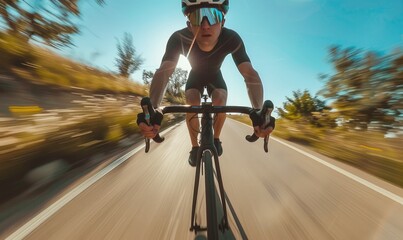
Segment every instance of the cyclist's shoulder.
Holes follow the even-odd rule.
[[[224,27],[222,29],[221,36],[223,39],[228,40],[234,40],[238,42],[238,41],[242,41],[242,40],[239,34],[234,30]]]
[[[234,36],[239,36],[239,35],[235,30],[225,27],[222,28],[222,33],[223,35]]]

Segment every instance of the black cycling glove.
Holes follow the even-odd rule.
[[[274,129],[275,124],[275,120],[274,117],[270,116],[270,120],[268,122],[266,119],[266,115],[272,113],[267,111],[272,111],[274,107],[273,101],[267,100],[263,103],[262,109],[253,109],[249,114],[251,121],[252,119],[253,127],[259,126],[257,127],[261,127],[264,123],[265,124],[264,128],[269,128],[267,127],[272,126]]]
[[[144,123],[150,126],[157,125],[161,126],[163,115],[161,111],[157,110],[152,107],[150,99],[146,97],[141,100],[141,107],[143,108],[143,112],[137,114],[137,124],[140,125],[140,123]],[[157,134],[153,139],[155,142],[160,143],[164,141],[164,138]],[[149,141],[150,140],[146,141],[146,152],[148,152],[149,146]]]
[[[161,125],[163,117],[163,115],[161,111],[152,107],[150,98],[146,97],[145,97],[141,100],[141,104],[140,102],[142,109],[143,107],[147,108],[146,111],[144,111],[138,114],[137,117],[137,123],[138,125],[142,122],[152,126],[153,125]],[[147,115],[145,112],[148,112],[148,117]]]
[[[262,119],[260,115],[259,114],[259,109],[253,109],[249,114],[249,116],[252,121],[252,123],[253,127],[260,126],[261,126],[262,122]]]
[[[155,112],[154,114],[150,114],[149,119],[149,121],[147,121],[145,113],[138,113],[137,116],[137,122],[138,126],[142,122],[152,126],[153,125],[161,125],[163,119],[163,115],[159,110],[155,110]]]

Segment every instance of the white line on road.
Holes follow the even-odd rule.
[[[361,184],[375,191],[396,202],[402,205],[403,205],[403,198],[395,194],[376,185],[349,172],[343,169],[329,163],[315,156],[295,147],[283,141],[282,141],[275,137],[270,137],[270,138],[304,155],[328,167]],[[241,123],[244,125],[250,127],[250,126],[244,123]]]
[[[127,153],[121,157],[114,161],[106,167],[79,185],[60,199],[44,210],[32,219],[25,224],[12,234],[5,239],[7,240],[21,240],[27,236],[39,226],[43,223],[59,210],[92,185],[106,175],[139,151],[146,146],[142,145]],[[172,129],[178,125],[174,125],[161,133],[162,136],[172,130]]]
[[[403,198],[374,184],[351,173],[343,169],[329,163],[315,156],[295,147],[285,142],[273,137],[270,138],[274,140],[298,152],[330,168],[359,183],[377,192],[402,205],[403,205]]]

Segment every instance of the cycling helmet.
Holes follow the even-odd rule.
[[[224,13],[225,14],[228,12],[229,8],[229,0],[182,0],[182,12],[186,15],[188,15],[192,10],[197,9],[203,7],[213,7],[218,9]]]

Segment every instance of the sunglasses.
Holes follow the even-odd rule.
[[[188,19],[190,23],[194,26],[200,26],[204,18],[206,18],[211,26],[218,23],[222,23],[224,19],[224,14],[219,10],[215,8],[200,8],[195,10],[188,14]]]

